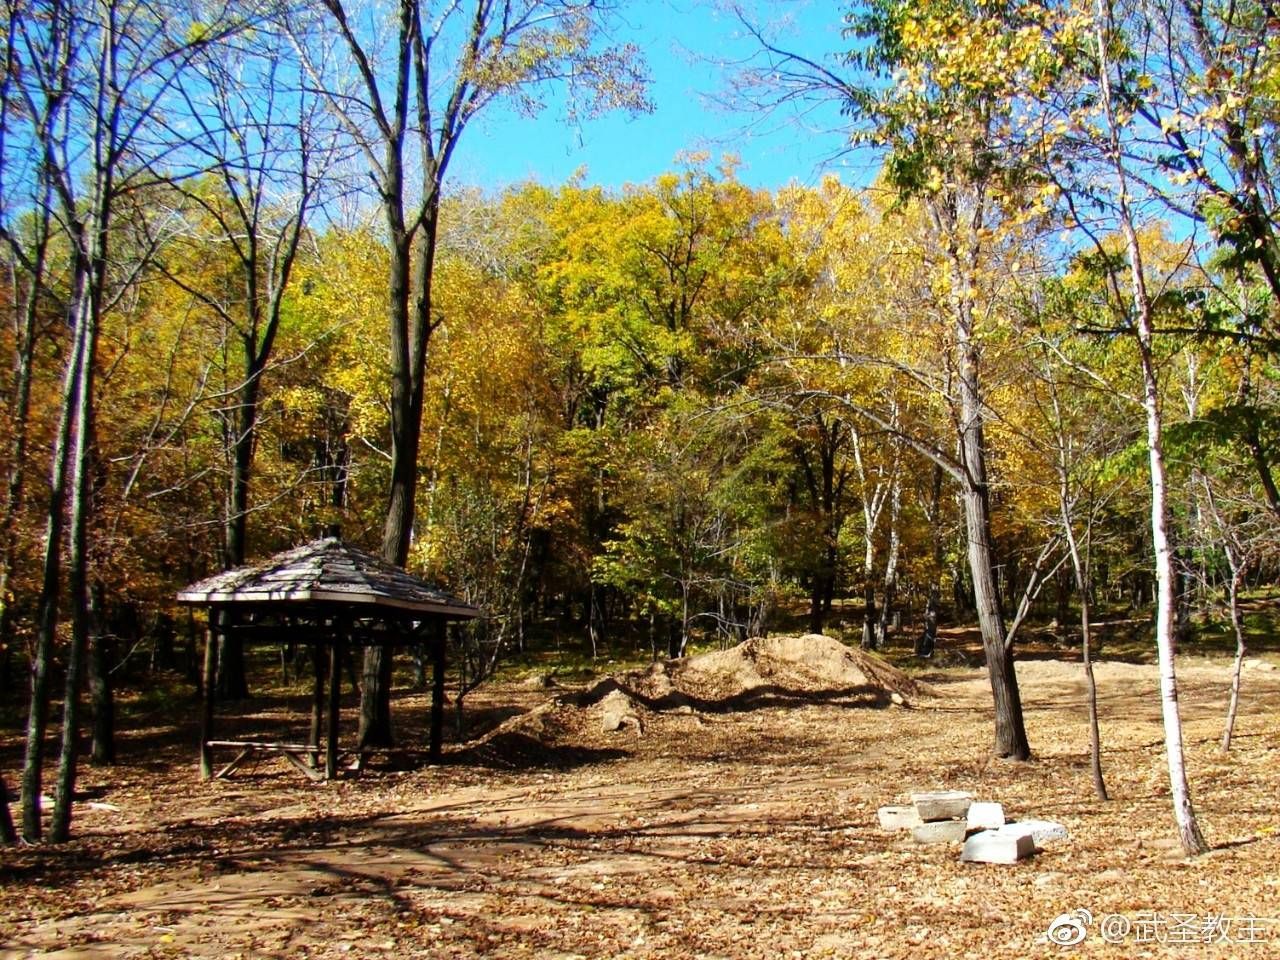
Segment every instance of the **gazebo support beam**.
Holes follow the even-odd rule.
[[[335,778],[337,773],[337,755],[341,678],[341,666],[347,625],[343,618],[338,618],[330,648],[327,738],[325,754],[325,776],[329,779]]]
[[[443,617],[434,618],[430,641],[433,669],[429,745],[429,759],[431,763],[439,763],[442,757],[442,736],[444,705],[444,685],[445,681],[447,622]]]
[[[202,674],[202,707],[200,731],[200,766],[202,779],[207,780],[213,778],[213,764],[212,749],[209,742],[213,737],[214,729],[214,703],[216,695],[215,676],[217,641],[216,625],[219,612],[216,607],[211,607],[209,613],[209,625],[206,631],[203,669]]]
[[[325,715],[325,675],[324,648],[319,644],[311,644],[311,656],[313,672],[312,710],[309,743],[314,748],[311,757],[313,766],[318,766],[318,758]]]

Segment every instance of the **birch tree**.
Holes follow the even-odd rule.
[[[1065,134],[1045,155],[1063,161],[1050,167],[1069,209],[1068,220],[1082,232],[1104,262],[1114,258],[1115,245],[1108,247],[1105,231],[1115,231],[1124,270],[1108,270],[1106,292],[1114,318],[1114,331],[1129,336],[1138,356],[1140,384],[1137,400],[1143,412],[1150,491],[1150,529],[1156,585],[1155,640],[1167,764],[1174,819],[1184,851],[1191,857],[1208,851],[1196,817],[1186,769],[1175,660],[1177,582],[1169,500],[1169,474],[1165,452],[1165,414],[1156,321],[1168,283],[1155,272],[1141,234],[1144,184],[1131,168],[1132,102],[1117,91],[1115,81],[1134,67],[1120,59],[1143,45],[1141,38],[1128,36],[1112,0],[1096,0],[1092,10],[1081,14],[1081,23],[1087,24],[1082,43],[1072,52],[1073,74],[1064,78],[1055,109],[1070,118],[1059,127]]]

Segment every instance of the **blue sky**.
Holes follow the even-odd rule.
[[[738,178],[754,186],[774,188],[793,181],[812,185],[826,172],[838,172],[849,182],[866,182],[869,177],[866,158],[840,157],[839,112],[832,104],[799,119],[793,112],[764,116],[758,111],[734,111],[721,104],[735,64],[758,50],[735,17],[712,0],[644,0],[623,5],[613,41],[634,43],[644,51],[652,77],[653,113],[636,117],[614,114],[569,128],[554,101],[536,119],[521,117],[495,103],[464,135],[451,168],[452,184],[494,189],[532,179],[554,186],[584,168],[586,182],[615,188],[627,183],[641,183],[675,167],[681,151],[706,151],[715,159],[729,152],[741,157]],[[841,4],[828,0],[792,0],[759,5],[754,22],[768,25],[782,46],[821,60],[847,45],[841,37]]]

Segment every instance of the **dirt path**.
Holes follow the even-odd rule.
[[[1214,853],[1190,863],[1170,849],[1171,826],[1152,667],[1101,664],[1107,775],[1115,800],[1102,806],[1090,794],[1077,667],[1044,661],[1020,665],[1035,762],[1019,765],[989,761],[989,694],[981,671],[951,669],[930,678],[938,697],[868,709],[830,698],[715,713],[653,714],[641,734],[582,727],[579,760],[566,769],[458,766],[311,786],[272,765],[239,780],[200,785],[185,767],[170,772],[122,769],[100,798],[121,808],[83,813],[82,839],[61,854],[10,854],[0,922],[2,955],[324,957],[392,955],[434,957],[1014,957],[1066,955],[1042,939],[1052,918],[1078,908],[1142,920],[1142,911],[1236,919],[1221,943],[1106,942],[1094,932],[1072,956],[1280,956],[1280,924],[1259,925],[1244,942],[1242,917],[1280,918],[1280,852],[1274,798],[1280,767],[1280,670],[1250,671],[1235,752],[1226,759],[1215,751],[1227,676],[1224,662],[1187,661],[1182,672],[1194,789]],[[1016,868],[959,864],[953,847],[921,847],[876,829],[875,808],[918,788],[962,788],[1004,803],[1008,814],[1057,818],[1073,836]]]

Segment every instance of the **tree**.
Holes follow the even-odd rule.
[[[1066,546],[1078,598],[1082,667],[1085,683],[1091,776],[1096,797],[1104,801],[1109,799],[1101,759],[1102,748],[1093,660],[1095,654],[1093,626],[1093,564],[1095,534],[1111,495],[1103,492],[1108,461],[1130,442],[1127,431],[1116,429],[1115,422],[1105,414],[1115,403],[1092,380],[1077,373],[1076,368],[1088,362],[1077,355],[1077,347],[1092,347],[1046,319],[1041,326],[1042,343],[1029,379],[1035,387],[1036,405],[1044,432],[1040,447],[1053,472],[1058,525]],[[1049,311],[1060,305],[1069,322],[1079,322],[1079,304],[1088,298],[1078,294],[1069,282],[1051,284]]]
[[[1109,264],[1107,291],[1118,329],[1131,337],[1137,352],[1141,380],[1140,403],[1144,413],[1150,492],[1150,528],[1157,588],[1155,629],[1166,752],[1174,817],[1183,848],[1190,857],[1208,850],[1197,821],[1186,774],[1174,655],[1177,581],[1171,527],[1165,445],[1165,417],[1156,337],[1158,312],[1180,303],[1174,291],[1161,295],[1141,237],[1138,209],[1142,189],[1130,166],[1126,142],[1131,132],[1132,107],[1115,87],[1115,78],[1132,67],[1119,61],[1131,47],[1110,0],[1098,0],[1087,28],[1090,45],[1074,51],[1078,72],[1062,86],[1070,123],[1063,126],[1071,133],[1048,154],[1061,162],[1052,172],[1068,193],[1071,217],[1095,246],[1100,263]],[[1120,237],[1121,262],[1079,212],[1086,203],[1107,214]]]
[[[1230,751],[1240,700],[1242,667],[1247,648],[1241,613],[1240,592],[1245,576],[1267,549],[1275,549],[1268,524],[1259,530],[1256,525],[1259,514],[1256,510],[1239,513],[1243,520],[1234,522],[1225,515],[1219,492],[1215,492],[1213,480],[1203,471],[1197,470],[1197,479],[1203,491],[1207,512],[1216,531],[1228,566],[1229,577],[1227,589],[1228,613],[1236,644],[1236,650],[1232,669],[1229,699],[1220,746],[1224,753]]]
[[[1275,302],[1280,300],[1280,236],[1276,230],[1280,207],[1272,170],[1280,124],[1273,90],[1280,70],[1274,38],[1274,11],[1268,3],[1213,4],[1197,0],[1178,0],[1172,3],[1138,3],[1118,16],[1151,41],[1141,64],[1114,77],[1114,94],[1135,114],[1128,138],[1131,156],[1144,160],[1140,177],[1179,215],[1202,219],[1229,256],[1229,266],[1257,271]],[[1269,336],[1277,333],[1275,312],[1264,323]]]
[[[33,842],[42,834],[39,804],[48,703],[48,678],[61,596],[64,509],[68,512],[67,570],[72,612],[71,642],[67,658],[61,749],[51,836],[56,842],[68,838],[76,764],[81,670],[91,625],[88,573],[88,520],[90,513],[95,379],[98,338],[103,316],[140,267],[138,257],[122,263],[113,260],[112,236],[117,205],[124,194],[158,176],[144,140],[174,78],[201,47],[216,41],[242,22],[216,9],[199,11],[206,17],[197,22],[193,11],[159,10],[147,4],[104,0],[90,9],[56,2],[41,14],[10,23],[16,32],[9,49],[19,56],[21,116],[42,120],[25,131],[65,235],[71,266],[63,312],[72,337],[65,361],[59,420],[52,458],[44,561],[22,790],[24,837]]]
[[[224,513],[222,564],[228,570],[246,561],[246,536],[261,399],[306,221],[325,191],[334,192],[337,178],[330,171],[341,159],[334,150],[331,132],[321,129],[317,99],[304,83],[284,41],[271,31],[263,31],[251,42],[206,51],[198,60],[198,74],[177,78],[177,89],[186,108],[182,116],[199,131],[184,144],[193,166],[213,173],[181,187],[190,242],[205,250],[226,249],[230,262],[227,276],[166,271],[168,278],[207,308],[227,330],[239,368],[231,374],[233,401],[219,411],[229,460]],[[218,695],[235,700],[247,695],[240,641],[223,632],[219,650]]]
[[[561,3],[544,0],[478,0],[446,6],[436,17],[418,0],[350,8],[341,0],[323,0],[321,11],[293,16],[288,27],[308,72],[361,154],[382,211],[387,249],[391,458],[391,474],[382,548],[385,559],[402,566],[408,558],[416,509],[424,384],[429,339],[443,319],[433,310],[432,285],[440,228],[441,190],[459,139],[476,114],[498,98],[508,97],[525,110],[537,110],[541,86],[561,79],[589,93],[589,112],[614,107],[641,108],[644,104],[637,52],[629,47],[596,49],[604,7],[596,2]],[[391,740],[389,698],[390,660],[378,646],[366,649],[359,739],[362,746],[384,744]],[[344,72],[335,55],[340,50],[354,77]],[[395,24],[389,32],[376,25],[384,20]]]
[[[900,480],[901,464],[900,447],[890,441],[888,462],[876,464],[870,469],[869,457],[864,456],[865,440],[859,430],[851,428],[855,468],[861,489],[864,549],[863,564],[863,623],[861,645],[864,649],[876,649],[881,645],[880,620],[876,610],[875,593],[875,558],[878,529],[886,507],[894,510],[900,501]],[[897,424],[898,412],[891,399],[889,412],[890,422]]]
[[[774,104],[822,97],[837,99],[855,123],[850,139],[883,150],[885,183],[903,200],[914,202],[923,211],[936,251],[937,291],[952,324],[948,344],[954,392],[956,456],[946,448],[905,435],[900,438],[939,465],[959,484],[964,509],[969,567],[995,706],[995,753],[1019,760],[1030,757],[1010,641],[997,585],[986,431],[987,408],[982,343],[991,310],[982,306],[990,293],[991,259],[1026,217],[1013,213],[1023,207],[1031,177],[1021,160],[1011,104],[1019,90],[1042,88],[1060,65],[1038,58],[1037,38],[1048,28],[1033,10],[952,0],[909,4],[891,0],[872,0],[854,7],[847,20],[859,47],[844,58],[849,71],[836,70],[778,47],[755,30],[765,63],[745,80]],[[857,405],[850,408],[887,431],[894,429],[887,410]]]
[[[18,81],[23,55],[17,46],[30,12],[19,3],[7,6],[3,69],[0,79],[0,196],[0,239],[6,283],[6,315],[10,322],[12,345],[11,380],[6,391],[7,434],[5,444],[8,461],[0,534],[0,691],[7,691],[9,661],[15,638],[15,584],[21,551],[20,524],[26,500],[33,380],[36,374],[36,345],[54,324],[49,317],[56,310],[50,303],[50,242],[52,234],[53,206],[47,168],[33,157],[10,118],[21,116],[34,104]],[[38,100],[40,113],[28,116],[28,121],[44,140],[51,137],[61,115],[61,100],[48,97]],[[0,782],[0,839],[8,843],[16,839],[6,787]]]

